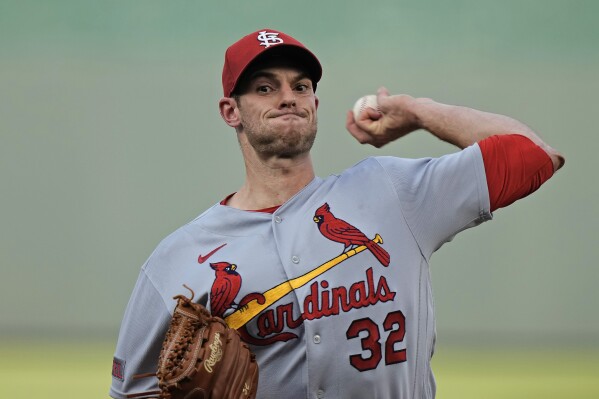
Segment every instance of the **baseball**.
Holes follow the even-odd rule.
[[[353,108],[354,119],[357,120],[360,113],[368,107],[372,108],[378,111],[377,95],[366,95],[357,100]]]

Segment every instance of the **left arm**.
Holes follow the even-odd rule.
[[[466,107],[442,104],[426,98],[416,98],[406,95],[396,95],[390,96],[386,89],[380,88],[377,94],[377,99],[380,112],[368,108],[360,114],[359,119],[355,120],[352,111],[348,112],[346,126],[350,133],[362,144],[370,144],[378,148],[419,129],[425,129],[440,139],[463,149],[490,136],[510,134],[518,134],[528,138],[545,152],[552,160],[554,172],[564,165],[564,157],[557,151],[545,143],[534,131],[524,124],[507,116],[481,111]]]

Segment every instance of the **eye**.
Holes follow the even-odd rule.
[[[273,91],[273,88],[267,85],[259,85],[256,90],[259,93],[269,93]]]
[[[299,92],[305,92],[310,90],[311,88],[309,84],[305,83],[300,83],[296,85],[295,90]]]

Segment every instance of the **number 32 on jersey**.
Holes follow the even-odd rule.
[[[387,314],[381,326],[369,318],[365,318],[354,320],[350,325],[346,333],[347,339],[354,339],[358,338],[362,335],[361,341],[362,353],[349,356],[350,364],[359,371],[365,371],[375,369],[384,357],[385,361],[385,365],[388,365],[405,362],[407,358],[406,349],[397,349],[395,345],[403,342],[405,335],[405,315],[399,310]],[[382,327],[384,332],[389,332],[384,342],[381,342],[381,336],[380,327]]]

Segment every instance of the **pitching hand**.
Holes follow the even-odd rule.
[[[406,95],[398,95],[390,96],[386,88],[382,87],[377,91],[377,101],[380,112],[368,107],[361,113],[356,121],[352,111],[348,111],[346,122],[346,129],[362,144],[370,144],[377,148],[379,148],[411,132],[420,128],[418,119],[413,111],[416,101],[413,97]]]

